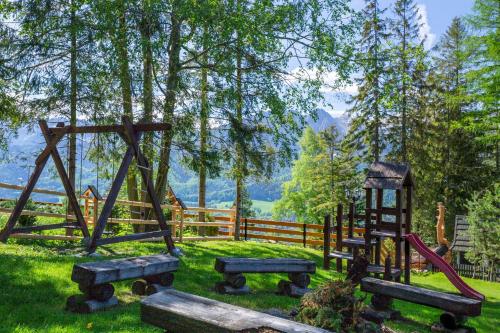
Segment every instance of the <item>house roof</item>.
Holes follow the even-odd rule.
[[[386,162],[375,162],[370,166],[364,185],[365,188],[383,189],[401,189],[406,186],[412,186],[414,185],[409,166],[402,164],[397,164]]]

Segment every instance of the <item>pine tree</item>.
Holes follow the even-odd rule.
[[[388,128],[387,140],[391,147],[389,155],[390,159],[400,162],[405,163],[409,162],[408,157],[408,142],[410,130],[409,123],[411,108],[415,104],[414,100],[415,84],[413,80],[416,62],[413,60],[420,57],[423,52],[423,41],[419,37],[419,27],[420,27],[418,10],[414,0],[399,0],[395,2],[394,11],[395,18],[392,22],[392,28],[391,41],[394,44],[390,50],[391,56],[386,69],[390,76],[390,80],[385,87],[386,102],[390,110],[387,118]]]
[[[385,46],[385,40],[388,35],[386,29],[386,22],[383,16],[385,9],[381,9],[378,0],[366,0],[366,6],[363,12],[364,24],[358,51],[362,69],[362,78],[357,80],[359,87],[359,93],[350,101],[355,105],[348,111],[351,118],[351,127],[349,133],[349,138],[362,152],[367,162],[371,162],[380,160],[384,146],[384,133],[383,122],[385,115],[384,107],[382,102],[383,98],[383,87],[385,79],[385,73],[384,69],[387,58]]]
[[[467,113],[461,121],[461,126],[467,131],[472,133],[477,141],[483,146],[482,150],[486,157],[486,162],[494,171],[493,179],[498,179],[500,172],[500,117],[499,113],[500,107],[500,70],[498,69],[500,62],[500,4],[498,0],[476,0],[473,14],[466,19],[474,32],[467,38],[467,50],[471,55],[471,59],[473,66],[467,73],[467,80],[471,83],[469,89],[470,98],[474,101],[475,105],[474,109]]]
[[[450,231],[453,225],[453,219],[456,214],[464,214],[466,211],[465,204],[475,190],[480,189],[488,175],[487,169],[482,168],[480,147],[471,134],[456,125],[462,121],[475,107],[468,96],[469,83],[466,76],[471,64],[467,56],[466,47],[467,33],[466,28],[461,19],[455,18],[443,37],[436,46],[437,54],[434,61],[436,79],[437,99],[434,105],[437,109],[437,118],[439,135],[438,142],[439,151],[437,157],[440,161],[442,173],[442,181],[440,185],[440,194],[447,208],[448,230]]]

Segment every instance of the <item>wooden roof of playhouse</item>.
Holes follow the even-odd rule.
[[[369,189],[401,189],[404,187],[410,187],[414,185],[409,166],[401,164],[397,164],[386,162],[374,162],[370,167],[367,174],[364,185],[364,188]]]
[[[450,248],[458,252],[467,252],[472,246],[470,240],[470,236],[468,231],[469,225],[467,221],[466,216],[462,215],[456,215],[455,220],[455,225],[453,242]]]

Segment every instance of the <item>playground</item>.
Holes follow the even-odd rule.
[[[125,282],[116,284],[116,294],[121,302],[118,306],[108,310],[87,315],[75,314],[62,310],[67,297],[78,292],[78,286],[70,281],[72,264],[91,261],[92,258],[75,257],[76,248],[63,250],[60,242],[18,240],[17,243],[2,246],[0,254],[0,268],[3,273],[0,279],[0,291],[2,298],[0,305],[0,312],[4,314],[0,332],[162,332],[141,322],[139,315],[140,297],[131,294],[129,285]],[[275,256],[300,258],[314,260],[319,268],[323,260],[321,251],[293,246],[260,243],[251,241],[245,242],[217,241],[215,242],[190,242],[180,245],[186,256],[180,258],[182,268],[176,274],[174,289],[261,311],[278,309],[286,313],[300,304],[298,299],[274,295],[274,288],[280,278],[280,274],[266,275],[255,275],[247,282],[253,290],[252,294],[239,296],[221,295],[210,289],[221,277],[213,268],[214,259],[219,256],[229,256],[236,253],[242,256],[265,257]],[[500,291],[495,283],[469,279],[464,279],[473,287],[485,295],[487,300],[483,305],[481,316],[470,319],[468,324],[476,328],[478,332],[494,332],[500,324]],[[440,311],[430,308],[395,300],[395,307],[403,313],[406,321],[389,321],[388,326],[400,332],[427,332],[430,325],[438,319]],[[137,243],[126,243],[112,246],[106,254],[113,258],[119,258],[157,253],[164,249],[160,244]],[[412,284],[422,287],[449,292],[453,292],[454,288],[441,273],[431,274],[412,274]],[[333,278],[344,278],[345,274],[319,269],[312,277],[311,287],[313,288]]]

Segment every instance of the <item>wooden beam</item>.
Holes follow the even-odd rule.
[[[84,126],[67,126],[60,128],[59,127],[51,128],[52,132],[58,134],[64,131],[64,134],[79,133],[95,133],[93,134],[102,133],[120,133],[124,134],[126,130],[124,129],[123,125],[119,124],[113,125],[106,125]],[[167,131],[171,129],[171,125],[166,123],[144,123],[140,124],[134,124],[133,127],[135,132]]]
[[[51,151],[51,155],[64,187],[68,198],[69,203],[80,227],[82,233],[84,237],[91,237],[81,211],[80,205],[77,198],[76,198],[74,189],[68,176],[63,162],[59,154],[56,146],[54,146]],[[52,144],[52,136],[54,136],[51,132],[45,121],[40,121],[39,124],[43,135],[46,141],[48,146]]]
[[[10,237],[18,239],[23,239],[44,240],[66,241],[79,241],[83,240],[83,237],[77,236],[55,235],[31,234],[33,233],[14,233],[10,235]]]
[[[66,196],[66,193],[58,191],[44,189],[34,188],[32,190],[33,193],[37,193],[50,195],[61,196]],[[22,186],[4,183],[0,182],[0,188],[10,189],[15,190],[23,191],[25,188],[25,186]]]
[[[105,238],[101,238],[96,241],[96,245],[98,246],[116,243],[130,241],[134,241],[143,239],[159,237],[163,237],[170,234],[170,230],[162,230],[158,231],[146,232],[113,237]]]
[[[386,296],[414,303],[437,308],[457,314],[469,316],[477,316],[481,314],[481,301],[472,299],[457,295],[431,290],[394,282],[367,277],[362,279],[361,284],[361,290]]]
[[[171,237],[170,229],[166,222],[166,220],[161,207],[161,203],[154,188],[154,186],[151,169],[149,173],[145,170],[152,168],[146,158],[142,153],[138,143],[138,136],[131,122],[126,116],[122,118],[126,131],[126,135],[134,152],[143,182],[146,186],[147,193],[153,206],[153,210],[157,218],[160,229],[168,232],[164,234],[164,238],[170,253],[173,253],[175,246]]]
[[[296,272],[305,273],[315,273],[316,269],[316,263],[310,260],[291,258],[274,258],[268,259],[248,258],[226,257],[217,257],[215,263],[215,270],[220,273],[298,273]]]
[[[15,228],[11,231],[14,233],[27,233],[35,231],[39,231],[50,230],[59,229],[67,227],[71,227],[80,226],[78,225],[80,224],[76,223],[62,222],[64,223],[59,223],[44,225],[38,225],[30,226]]]

